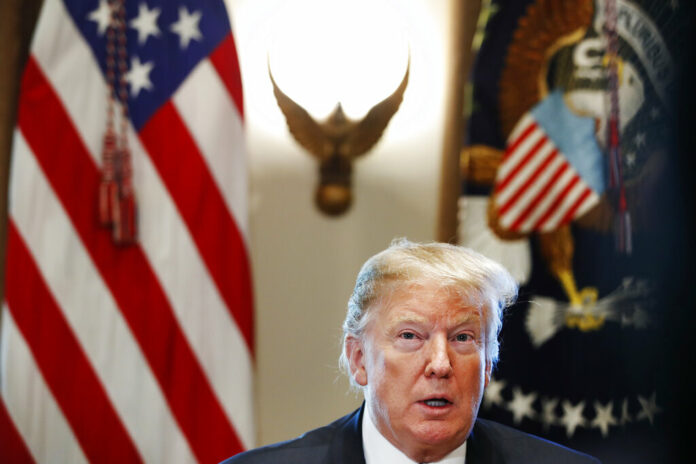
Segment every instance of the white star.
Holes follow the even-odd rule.
[[[633,323],[632,317],[631,317],[624,313],[622,313],[621,316],[621,326],[624,327],[632,325]]]
[[[637,420],[639,420],[647,418],[652,425],[655,417],[654,416],[658,413],[662,411],[662,409],[656,405],[656,394],[654,391],[650,398],[651,399],[646,399],[639,395],[638,396],[638,400],[640,404],[642,409],[637,416]]]
[[[555,410],[558,404],[558,399],[552,398],[542,398],[541,401],[542,405],[541,420],[546,431],[552,425],[556,425],[558,422],[555,412]]]
[[[613,401],[610,401],[606,406],[602,406],[599,402],[595,401],[594,404],[596,415],[591,424],[592,427],[596,427],[600,429],[603,437],[608,436],[609,426],[618,424],[615,418],[612,413],[613,405]]]
[[[636,306],[633,315],[633,323],[637,329],[643,329],[647,327],[649,322],[649,317],[648,313],[639,306]]]
[[[640,148],[646,145],[646,134],[642,132],[638,132],[640,133],[637,133],[634,139],[637,148]]]
[[[130,21],[129,25],[138,31],[138,41],[141,45],[146,42],[149,35],[158,36],[160,35],[160,30],[157,24],[157,20],[161,12],[161,8],[154,8],[150,11],[145,3],[141,3],[139,6],[138,16]]]
[[[627,423],[632,421],[632,418],[628,411],[628,398],[624,398],[622,405],[621,419],[620,420],[621,425],[625,425]]]
[[[133,97],[137,97],[141,90],[144,89],[151,90],[153,86],[150,80],[149,74],[154,66],[153,62],[141,63],[138,57],[134,56],[131,61],[131,68],[125,76],[126,81],[131,85],[131,93]]]
[[[635,165],[636,159],[636,153],[634,152],[628,152],[626,155],[626,163],[629,168],[633,167]]]
[[[188,47],[190,41],[193,39],[200,41],[203,37],[199,29],[199,24],[201,17],[201,11],[196,11],[192,14],[187,11],[186,7],[179,7],[179,19],[171,27],[171,31],[179,35],[181,48],[184,49]]]
[[[99,36],[103,35],[106,31],[108,27],[112,20],[112,11],[108,3],[108,0],[100,0],[99,5],[96,9],[89,13],[88,19],[97,23],[97,32]]]
[[[560,419],[560,422],[565,426],[567,434],[569,438],[573,436],[577,427],[582,427],[586,426],[586,420],[583,416],[583,410],[585,406],[585,401],[582,401],[575,406],[565,399],[562,404],[563,411],[563,415]]]
[[[496,380],[492,379],[489,383],[484,392],[484,404],[486,407],[490,407],[494,405],[502,406],[504,400],[502,396],[502,391],[505,387],[505,380]]]
[[[527,395],[526,396],[518,386],[513,389],[513,398],[509,403],[507,407],[513,414],[513,421],[518,425],[523,419],[525,417],[534,418],[535,413],[531,404],[537,399],[537,393],[532,392]]]

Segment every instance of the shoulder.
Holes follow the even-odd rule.
[[[530,457],[534,457],[534,462],[541,464],[562,462],[568,464],[599,464],[599,460],[593,457],[544,439],[489,420],[478,419],[473,430],[474,440],[478,445],[485,443],[494,447],[506,463],[527,462]]]
[[[222,462],[221,464],[260,464],[271,463],[294,464],[318,464],[327,463],[331,444],[339,431],[348,421],[352,419],[355,413],[343,417],[328,425],[309,431],[298,437],[290,440],[269,445],[238,454]]]

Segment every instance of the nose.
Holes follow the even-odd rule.
[[[428,362],[425,373],[426,377],[447,378],[452,374],[452,367],[448,350],[448,345],[446,335],[432,337],[430,341],[429,340]]]

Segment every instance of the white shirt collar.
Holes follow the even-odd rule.
[[[374,423],[369,412],[369,408],[365,404],[362,422],[362,427],[363,449],[366,464],[418,464],[403,453],[381,434]],[[465,464],[466,448],[466,440],[462,445],[454,450],[437,463],[440,464]]]

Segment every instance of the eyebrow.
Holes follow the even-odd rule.
[[[393,325],[398,325],[404,323],[412,323],[423,324],[427,323],[427,318],[416,314],[401,314],[396,317],[389,322]]]
[[[390,325],[395,326],[405,323],[428,324],[428,318],[422,316],[415,313],[409,313],[407,314],[401,314],[397,316],[391,321],[390,320]],[[468,312],[466,315],[458,319],[454,325],[455,327],[473,322],[479,322],[481,319],[480,315],[476,312]]]

